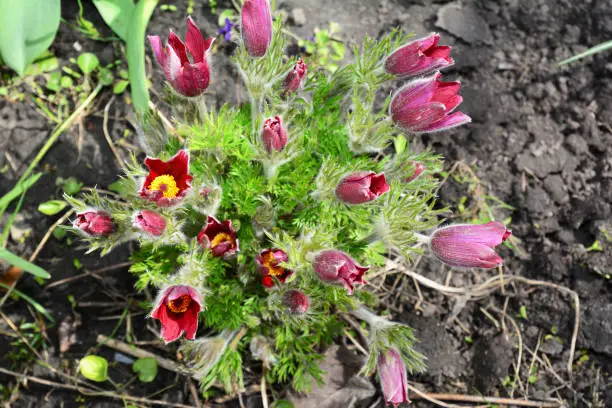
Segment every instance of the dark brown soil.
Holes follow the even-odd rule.
[[[605,0],[465,0],[461,2],[392,0],[279,0],[276,5],[290,14],[297,7],[304,9],[306,23],[289,28],[300,36],[310,36],[315,27],[325,27],[330,19],[340,24],[343,37],[351,42],[368,34],[376,37],[398,26],[417,35],[439,30],[443,43],[452,45],[457,64],[445,74],[462,81],[463,110],[473,118],[473,124],[448,132],[423,136],[416,144],[430,145],[452,163],[458,160],[476,166],[482,189],[515,208],[495,214],[499,217],[512,216],[511,226],[520,252],[504,249],[505,273],[548,282],[574,290],[580,297],[580,328],[572,375],[566,370],[575,318],[571,297],[553,288],[514,283],[482,300],[449,298],[421,286],[425,301],[416,308],[418,298],[412,281],[405,278],[398,287],[402,292],[394,318],[414,326],[428,360],[429,372],[411,378],[415,386],[427,391],[477,395],[510,396],[518,357],[518,340],[523,345],[520,369],[513,394],[515,398],[561,398],[570,406],[612,406],[609,374],[612,370],[612,288],[607,275],[612,264],[612,66],[608,52],[561,69],[553,64],[612,37],[612,2]],[[46,290],[29,277],[22,279],[18,288],[44,304],[59,322],[73,313],[67,296],[72,294],[78,302],[113,302],[122,308],[76,307],[84,322],[77,331],[78,341],[65,355],[58,352],[57,325],[47,329],[50,342],[47,351],[53,361],[65,360],[70,364],[96,345],[97,334],[110,334],[118,320],[98,320],[103,316],[119,315],[129,302],[145,298],[134,294],[132,278],[124,268]],[[88,186],[107,187],[119,170],[103,136],[100,117],[90,116],[85,121],[81,152],[77,153],[78,131],[64,135],[43,161],[49,170],[26,198],[22,221],[35,232],[22,244],[11,242],[11,249],[28,255],[54,220],[35,211],[38,204],[60,194],[54,178],[75,175]],[[19,167],[0,175],[0,194],[7,191],[27,166],[49,133],[50,125],[27,104],[0,100],[0,151],[9,153]],[[122,247],[101,260],[96,254],[85,256],[80,247],[51,240],[37,260],[53,274],[52,282],[80,273],[72,264],[76,257],[90,270],[126,261],[130,248]],[[50,391],[30,383],[12,407],[124,406],[113,400],[79,402],[76,394]],[[220,101],[242,101],[244,94],[225,54],[216,54],[213,94]],[[483,282],[497,272],[455,271],[447,282],[448,270],[425,258],[418,270],[431,279],[454,286]],[[110,45],[90,42],[63,24],[54,49],[63,61],[77,54],[72,45],[76,41],[111,60],[114,52]],[[181,2],[176,13],[156,11],[148,32],[184,31],[185,5]],[[454,209],[462,196],[470,196],[466,185],[449,180],[440,191],[441,201]],[[126,388],[132,395],[148,395],[175,381],[175,376],[163,370],[155,383]],[[207,35],[216,33],[216,18],[207,7],[196,6],[194,17]],[[192,405],[187,386],[182,383],[154,398]],[[138,340],[153,340],[138,306],[133,306],[132,331]],[[3,310],[15,321],[32,320],[21,304],[10,300]],[[130,366],[118,363],[111,369],[117,378],[129,378]],[[114,104],[112,116],[124,117],[130,110],[122,101]],[[113,134],[121,135],[128,122],[113,121]],[[9,339],[0,335],[0,356],[10,350]],[[258,394],[244,400],[248,406],[260,406]],[[65,18],[73,22],[75,10],[66,5]],[[92,9],[85,9],[88,17],[102,28]],[[517,323],[521,338],[508,318],[502,319],[502,310]],[[0,375],[0,384],[14,384],[13,378]],[[160,92],[161,77],[158,69],[153,83]],[[113,352],[101,347],[99,353],[113,360]],[[603,251],[586,251],[597,240]],[[103,95],[98,105],[103,108],[110,95]],[[219,1],[218,9],[230,7],[229,2]],[[415,406],[432,406],[415,399]],[[530,351],[536,351],[540,360],[533,360]],[[527,317],[517,317],[523,307]],[[117,333],[122,338],[125,325]],[[473,197],[467,205],[478,203]]]

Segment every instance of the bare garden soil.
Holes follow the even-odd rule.
[[[453,173],[438,192],[442,203],[461,215],[477,214],[488,203],[497,218],[511,217],[514,249],[502,248],[505,264],[501,280],[483,296],[467,289],[458,296],[418,285],[408,276],[388,275],[384,303],[394,319],[414,326],[423,353],[428,357],[428,373],[411,376],[411,385],[428,392],[463,395],[562,400],[568,406],[612,406],[612,288],[609,277],[612,253],[612,63],[608,52],[561,69],[553,64],[612,37],[612,2],[608,0],[482,0],[446,1],[380,0],[277,0],[276,4],[288,17],[290,31],[307,38],[316,27],[326,28],[330,19],[341,25],[340,37],[350,44],[368,34],[377,38],[397,26],[420,35],[439,30],[443,44],[452,44],[456,65],[445,74],[462,81],[463,111],[473,118],[473,124],[452,131],[422,136],[414,141],[417,147],[429,146],[446,158]],[[175,347],[159,345],[139,303],[152,294],[136,294],[126,266],[74,277],[127,261],[131,247],[126,244],[100,260],[98,254],[85,255],[78,242],[49,240],[36,261],[50,272],[53,278],[42,286],[29,276],[22,277],[17,288],[45,306],[57,321],[43,329],[47,344],[42,355],[60,370],[74,371],[75,361],[90,351],[115,361],[115,350],[98,345],[98,334],[126,339],[161,356],[176,358]],[[9,249],[27,258],[57,217],[49,217],[37,212],[38,203],[62,196],[56,178],[75,176],[87,186],[107,188],[121,171],[102,133],[102,112],[111,95],[110,90],[98,99],[94,111],[58,141],[44,159],[44,176],[28,194],[16,225],[32,234],[9,242]],[[0,167],[9,166],[0,176],[0,196],[11,188],[41,147],[53,126],[28,103],[0,99]],[[55,389],[28,381],[15,392],[10,407],[123,407],[121,400],[84,396],[72,391]],[[147,385],[136,381],[122,391],[137,396],[195,407],[191,384],[178,374],[161,369],[156,381]],[[211,98],[219,103],[243,101],[245,94],[226,54],[230,47],[226,43],[215,54]],[[499,275],[497,271],[452,271],[425,256],[413,270],[447,287],[467,288]],[[104,64],[120,56],[110,43],[92,42],[63,23],[52,50],[64,64],[77,54],[75,43],[99,56]],[[315,393],[309,401],[293,397],[297,407],[384,406],[379,392],[347,394],[331,405],[328,396],[338,388]],[[340,378],[359,368],[359,359],[349,341],[326,361],[334,383],[348,384]],[[245,373],[247,389],[240,400],[220,397],[209,401],[214,406],[262,406],[259,390],[260,365]],[[176,13],[157,10],[147,31],[164,36],[170,28],[183,34],[186,2],[179,2]],[[117,98],[110,110],[109,128],[113,139],[119,141],[134,120],[124,98]],[[193,16],[205,34],[215,35],[217,18],[203,2],[197,2]],[[0,367],[15,368],[7,357],[16,338],[6,335],[12,331],[3,318],[0,322]],[[23,301],[8,300],[2,311],[16,323],[35,321]],[[60,354],[58,330],[62,325],[75,328],[76,343]],[[125,382],[132,376],[130,364],[114,363],[109,374],[115,382]],[[571,340],[576,322],[573,292],[579,296],[579,329],[574,353]],[[34,364],[27,374],[54,381],[63,380]],[[124,159],[138,142],[134,132],[118,148]],[[71,22],[76,18],[77,6],[64,2],[63,18]],[[162,89],[160,69],[153,72],[154,100]],[[87,6],[84,16],[105,30],[93,7]],[[0,384],[15,390],[16,378],[0,374]],[[434,406],[413,394],[416,407]],[[513,209],[503,208],[488,197],[493,196]],[[230,2],[218,1],[218,9],[231,8]],[[340,360],[351,370],[336,369]],[[77,257],[82,265],[78,271],[73,262]]]

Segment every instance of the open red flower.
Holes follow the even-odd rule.
[[[178,204],[190,189],[191,185],[192,176],[189,175],[189,153],[185,150],[181,150],[176,155],[166,162],[156,158],[146,158],[145,163],[149,169],[149,173],[144,182],[140,192],[140,196],[154,202],[158,205],[164,207],[172,206]]]
[[[221,223],[214,216],[208,216],[206,225],[201,230],[197,237],[199,245],[204,248],[209,248],[215,257],[230,256],[239,250],[239,242],[236,236],[236,232],[232,225],[231,220],[226,220]]]
[[[262,276],[262,283],[267,287],[267,285],[274,282],[272,279],[263,279],[266,277],[273,277],[281,283],[284,283],[293,273],[292,271],[281,266],[281,263],[288,262],[288,256],[286,252],[279,249],[272,248],[270,249],[265,249],[257,255],[256,260],[257,267],[259,272]]]
[[[161,335],[167,344],[177,339],[184,333],[186,338],[191,340],[195,338],[198,325],[198,315],[202,308],[202,300],[200,295],[197,290],[190,286],[182,285],[174,285],[166,288],[160,292],[150,317],[152,317],[159,320],[162,326]]]
[[[208,55],[215,37],[204,40],[203,36],[193,20],[188,16],[188,29],[186,37],[186,46],[172,31],[168,36],[167,44],[164,49],[160,36],[152,36],[148,37],[157,60],[163,69],[167,80],[176,91],[185,96],[192,97],[199,95],[208,88],[210,81],[210,69],[208,63]],[[189,59],[187,50],[192,55],[193,63]]]

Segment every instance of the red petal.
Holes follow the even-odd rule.
[[[170,32],[168,36],[168,45],[174,50],[176,54],[179,58],[181,63],[181,66],[190,63],[186,51],[185,45],[178,37],[174,32]]]
[[[169,312],[166,306],[165,305],[159,310],[158,319],[160,320],[162,327],[161,331],[161,335],[164,339],[167,344],[179,338],[183,332],[178,320],[173,316]]]
[[[205,54],[207,50],[205,47],[204,39],[199,29],[191,17],[188,17],[187,20],[188,30],[186,36],[186,46],[189,51],[193,57],[194,62],[204,62]]]

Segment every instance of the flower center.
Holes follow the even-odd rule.
[[[280,266],[279,266],[277,261],[272,252],[269,252],[263,256],[263,260],[262,264],[269,269],[268,273],[273,276],[278,277],[283,275],[286,269]]]
[[[226,242],[232,242],[232,238],[230,234],[222,232],[221,232],[217,234],[216,234],[210,244],[211,248],[214,248],[220,244]]]
[[[190,305],[192,301],[191,297],[188,295],[183,295],[173,300],[170,300],[167,305],[170,311],[174,313],[182,313],[186,312]]]
[[[161,191],[164,198],[175,198],[180,191],[175,180],[173,176],[169,175],[162,175],[157,177],[150,183],[149,190],[154,191]]]

